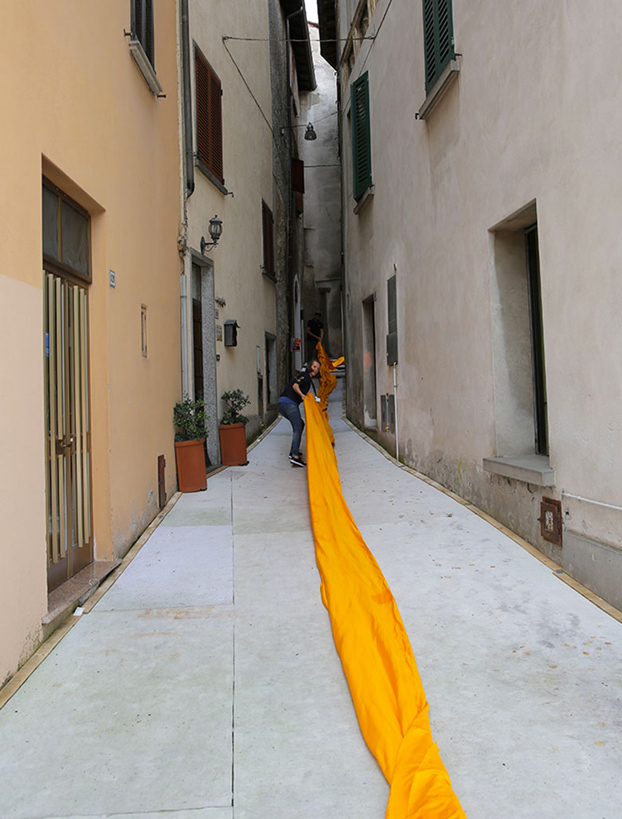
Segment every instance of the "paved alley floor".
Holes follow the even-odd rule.
[[[321,601],[310,524],[305,471],[287,463],[291,429],[283,419],[249,455],[250,464],[210,476],[207,492],[183,495],[115,584],[77,623],[0,712],[0,819],[156,819],[383,819],[389,786],[363,742]],[[381,567],[401,610],[429,701],[433,735],[468,819],[618,819],[622,814],[622,626],[561,581],[546,566],[470,510],[387,459],[339,418],[339,401],[330,404],[344,494],[359,528]]]

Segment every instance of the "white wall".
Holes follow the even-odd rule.
[[[198,252],[202,235],[209,239],[208,220],[216,214],[223,220],[223,232],[219,245],[207,254],[213,265],[214,294],[217,299],[215,325],[223,328],[223,338],[216,340],[217,415],[222,415],[220,396],[224,391],[241,388],[252,400],[244,414],[254,418],[249,428],[256,432],[261,420],[258,416],[257,345],[260,349],[262,375],[266,378],[265,332],[276,335],[276,285],[263,274],[262,199],[275,211],[272,170],[271,89],[268,13],[268,4],[223,4],[215,26],[214,16],[204,3],[190,1],[190,41],[196,43],[220,79],[222,86],[223,171],[226,189],[233,195],[226,195],[195,166],[195,191],[188,201],[188,246]],[[235,319],[239,325],[237,347],[224,347],[224,323]],[[192,324],[190,320],[188,340],[190,370],[192,366],[191,335]],[[196,116],[193,90],[193,132],[196,146]],[[252,39],[222,41],[223,35]],[[192,82],[194,88],[194,52],[192,48]],[[187,314],[191,316],[190,299]]]
[[[563,499],[566,531],[622,549],[622,512],[569,498],[567,493],[622,507],[622,334],[619,330],[622,291],[619,207],[622,188],[622,85],[612,70],[622,31],[622,9],[610,7],[600,16],[585,4],[528,0],[500,4],[491,0],[453,2],[456,51],[463,55],[459,77],[426,122],[414,118],[425,99],[422,15],[408,0],[380,0],[370,23],[376,40],[362,44],[351,79],[369,71],[374,196],[357,216],[351,194],[351,152],[348,124],[349,82],[343,85],[346,248],[346,309],[348,320],[349,413],[362,425],[362,301],[376,292],[378,394],[392,392],[392,374],[385,362],[386,280],[396,272],[398,292],[400,457],[484,508],[560,561],[564,553],[543,541],[538,533],[541,495]],[[538,219],[549,416],[550,464],[555,471],[555,486],[544,489],[484,472],[481,462],[525,435],[517,427],[530,415],[525,384],[521,385],[523,418],[514,417],[503,404],[520,379],[514,372],[508,385],[508,361],[502,361],[500,338],[513,326],[499,321],[503,247],[491,230],[534,201]],[[504,287],[504,308],[512,307],[511,287]],[[516,352],[511,339],[506,338],[506,357]],[[378,436],[390,449],[393,441],[379,431]],[[342,13],[340,37],[349,31]]]

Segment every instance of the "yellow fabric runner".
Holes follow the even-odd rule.
[[[391,786],[385,819],[467,819],[451,787],[450,780],[431,735],[427,703],[413,653],[395,601],[378,565],[359,532],[343,497],[327,417],[313,397],[307,396],[304,403],[306,421],[308,486],[317,562],[321,577],[321,596],[330,616],[334,640],[345,672],[363,736]]]

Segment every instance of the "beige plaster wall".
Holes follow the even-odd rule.
[[[29,652],[33,630],[46,609],[42,305],[41,179],[44,172],[92,214],[92,284],[89,288],[93,502],[96,559],[109,560],[124,553],[157,512],[157,455],[166,455],[168,493],[175,489],[172,406],[180,394],[178,281],[180,266],[176,243],[179,225],[179,173],[175,2],[156,0],[156,70],[167,97],[156,100],[131,57],[123,31],[130,27],[130,4],[124,0],[59,0],[51,4],[30,0],[8,0],[0,6],[0,91],[3,101],[3,126],[0,132],[0,203],[3,336],[10,316],[14,327],[10,379],[16,389],[4,390],[0,405],[1,426],[10,454],[16,444],[8,429],[28,430],[29,440],[20,468],[21,481],[6,480],[2,498],[11,513],[0,520],[0,540],[5,566],[0,584],[0,680],[13,671]],[[140,355],[140,304],[148,306],[149,357]],[[116,272],[116,288],[109,287],[108,270]],[[19,588],[19,611],[13,598]]]
[[[45,556],[45,525],[44,476],[40,466],[42,455],[43,406],[40,389],[43,378],[41,307],[40,289],[5,275],[0,275],[0,342],[2,350],[0,369],[2,396],[3,422],[0,426],[0,451],[2,455],[2,468],[0,472],[0,555],[4,569],[0,574],[0,603],[2,610],[0,621],[0,685],[20,660],[35,648],[40,634],[41,619],[47,610],[45,574],[40,568]]]
[[[609,8],[607,14],[597,15],[584,4],[561,2],[472,3],[453,0],[456,51],[463,55],[459,77],[426,122],[414,118],[425,99],[422,18],[406,0],[380,0],[370,23],[375,42],[362,44],[351,80],[367,69],[370,73],[373,197],[358,216],[353,213],[349,124],[344,116],[344,162],[347,282],[349,413],[362,425],[361,301],[376,292],[378,394],[392,392],[392,371],[386,366],[384,338],[387,330],[386,280],[396,272],[398,289],[400,454],[403,459],[479,504],[557,558],[561,557],[539,538],[539,497],[571,494],[622,507],[622,427],[619,410],[622,397],[622,336],[618,331],[622,292],[618,214],[622,175],[620,148],[622,87],[612,74],[611,60],[622,32],[622,10]],[[484,473],[481,459],[506,453],[498,450],[500,414],[495,402],[491,276],[495,248],[489,230],[534,200],[537,204],[548,395],[550,462],[556,473],[556,486],[546,490]],[[621,512],[563,496],[567,529],[619,548],[622,544]],[[344,114],[349,107],[349,83],[343,86]],[[394,439],[377,433],[390,449]]]
[[[215,297],[227,304],[217,304],[216,325],[224,328],[225,320],[238,320],[238,346],[225,348],[224,340],[216,340],[216,352],[220,357],[216,373],[218,399],[225,390],[240,388],[252,399],[244,414],[254,417],[250,429],[258,429],[257,345],[260,349],[260,367],[265,380],[265,332],[276,335],[276,285],[263,275],[262,198],[275,213],[272,168],[272,139],[282,139],[280,132],[272,133],[268,3],[220,3],[218,15],[204,4],[190,1],[189,7],[191,47],[196,43],[220,79],[222,86],[223,170],[226,188],[233,195],[226,195],[195,166],[195,189],[187,204],[188,246],[199,253],[202,235],[209,241],[209,219],[216,214],[224,221],[222,237],[217,247],[207,253],[214,266]],[[193,107],[193,137],[196,151],[196,113]],[[196,98],[194,92],[194,51],[192,63],[193,105]],[[192,362],[191,339],[188,335],[188,359]],[[231,39],[223,43],[223,36],[248,39]],[[222,409],[218,400],[219,418]]]

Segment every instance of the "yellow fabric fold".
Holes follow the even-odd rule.
[[[329,358],[323,347],[321,341],[318,341],[316,348],[318,360],[320,364],[320,386],[318,392],[318,398],[320,398],[320,408],[324,415],[325,424],[331,444],[334,444],[334,435],[328,419],[328,397],[335,387],[337,380],[332,371],[344,362],[344,356],[333,361]]]
[[[343,666],[363,736],[392,787],[385,819],[466,819],[432,738],[425,695],[409,640],[393,596],[375,559],[365,543],[344,500],[327,421],[319,403],[307,396],[305,403],[309,499],[323,602],[329,612],[335,644]]]

